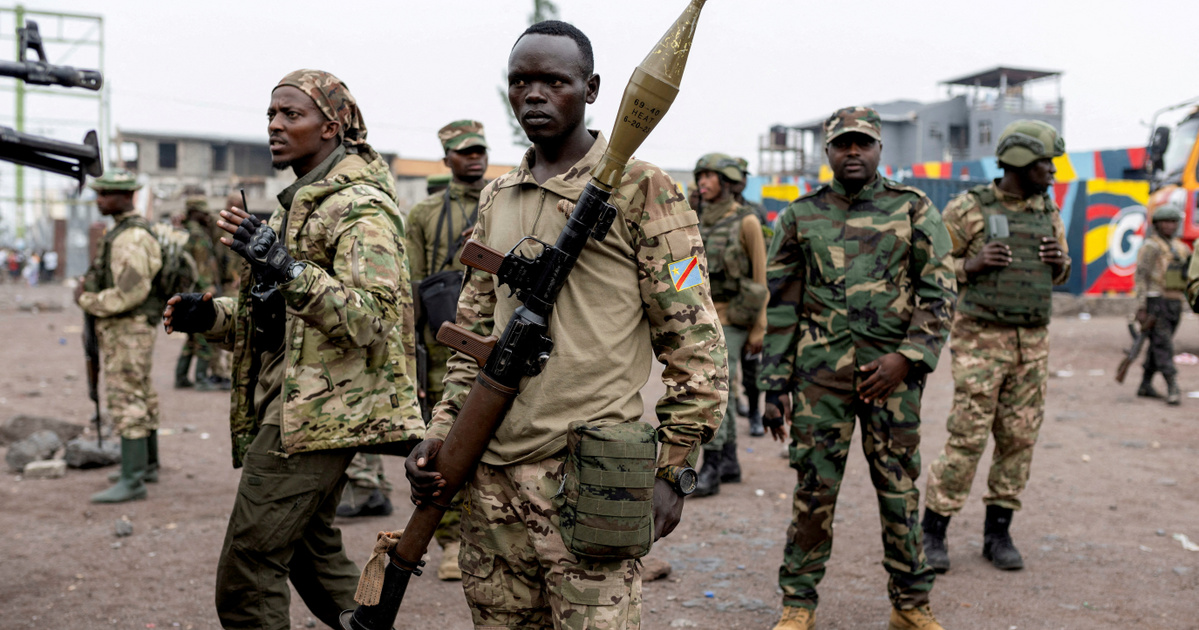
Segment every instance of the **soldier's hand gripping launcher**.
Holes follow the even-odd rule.
[[[610,141],[597,169],[582,193],[566,225],[554,245],[542,243],[543,249],[532,259],[516,254],[519,244],[506,254],[469,240],[459,260],[467,265],[496,275],[501,285],[507,285],[521,301],[499,338],[478,336],[454,324],[445,323],[438,332],[439,341],[474,358],[482,368],[432,465],[445,481],[440,497],[444,504],[426,501],[416,508],[397,544],[390,552],[377,604],[368,594],[366,603],[342,614],[341,623],[346,630],[387,630],[392,627],[411,575],[420,573],[421,559],[449,502],[472,475],[491,438],[517,394],[521,378],[539,374],[549,359],[553,344],[548,335],[548,323],[556,298],[589,238],[603,240],[618,212],[608,201],[617,186],[632,155],[667,112],[678,92],[703,0],[693,0],[634,72],[622,98]]]

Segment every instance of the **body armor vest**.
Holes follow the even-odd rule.
[[[1166,244],[1167,251],[1170,257],[1170,261],[1166,270],[1163,281],[1163,287],[1165,291],[1176,292],[1184,292],[1187,287],[1187,269],[1189,265],[1189,259],[1180,256],[1172,240],[1170,239],[1163,239]]]
[[[699,226],[708,262],[708,272],[713,303],[728,303],[741,292],[741,280],[750,274],[750,261],[740,241],[741,221],[750,211],[744,207],[739,207],[733,214],[720,220],[710,227]]]
[[[1015,326],[1043,326],[1049,323],[1052,300],[1052,268],[1038,257],[1043,237],[1055,238],[1051,212],[1010,211],[999,202],[989,186],[978,186],[969,191],[980,203],[985,225],[990,226],[990,216],[1001,214],[1007,218],[1010,236],[999,240],[1010,248],[1013,260],[1007,267],[987,270],[975,276],[962,290],[958,306],[960,312],[980,320]]]
[[[153,239],[154,235],[146,219],[136,215],[132,215],[120,221],[105,233],[97,248],[97,254],[85,278],[85,290],[89,292],[99,292],[116,286],[111,269],[111,256],[112,244],[121,233],[130,228],[138,228],[146,230]],[[134,315],[144,315],[150,323],[161,317],[165,306],[165,299],[158,291],[158,280],[157,275],[151,279],[151,288],[146,300],[141,304],[124,313],[114,316],[119,317]]]

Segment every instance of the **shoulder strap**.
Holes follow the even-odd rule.
[[[448,216],[450,209],[450,193],[448,185],[443,194],[443,200],[442,211],[439,216],[436,228],[433,233],[434,239],[431,260],[436,261],[438,258],[438,243],[437,236],[440,232]],[[447,228],[447,234],[450,232]],[[439,267],[438,271],[442,270]]]

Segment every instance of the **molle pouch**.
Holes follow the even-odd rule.
[[[740,283],[740,291],[729,301],[726,313],[730,323],[733,325],[748,329],[753,327],[758,319],[762,307],[770,296],[766,285],[755,282],[747,278],[741,278]]]
[[[993,214],[988,217],[987,235],[989,241],[1007,238],[1010,236],[1009,224],[1006,216],[1001,214]]]
[[[560,530],[567,549],[580,557],[606,561],[638,558],[647,554],[652,546],[654,529],[652,505],[657,449],[653,426],[641,421],[599,426],[583,420],[569,424],[568,432],[567,457],[561,489],[555,499],[560,517]]]
[[[1164,289],[1168,291],[1185,291],[1187,287],[1187,279],[1186,275],[1189,261],[1175,256],[1171,261],[1165,273],[1163,281]]]

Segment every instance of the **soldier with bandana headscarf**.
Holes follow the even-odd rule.
[[[271,153],[276,169],[291,168],[299,179],[278,195],[279,205],[265,224],[238,208],[223,211],[218,225],[227,233],[220,241],[250,263],[237,296],[213,299],[209,293],[173,296],[163,314],[167,329],[206,333],[209,340],[232,347],[234,357],[231,420],[234,466],[244,466],[217,570],[216,605],[224,628],[290,628],[288,578],[317,618],[336,628],[340,611],[353,607],[359,570],[347,556],[333,518],[356,449],[403,453],[425,432],[415,394],[414,322],[403,226],[388,165],[366,142],[366,125],[347,87],[330,73],[302,69],[286,76],[274,89],[267,114]]]

